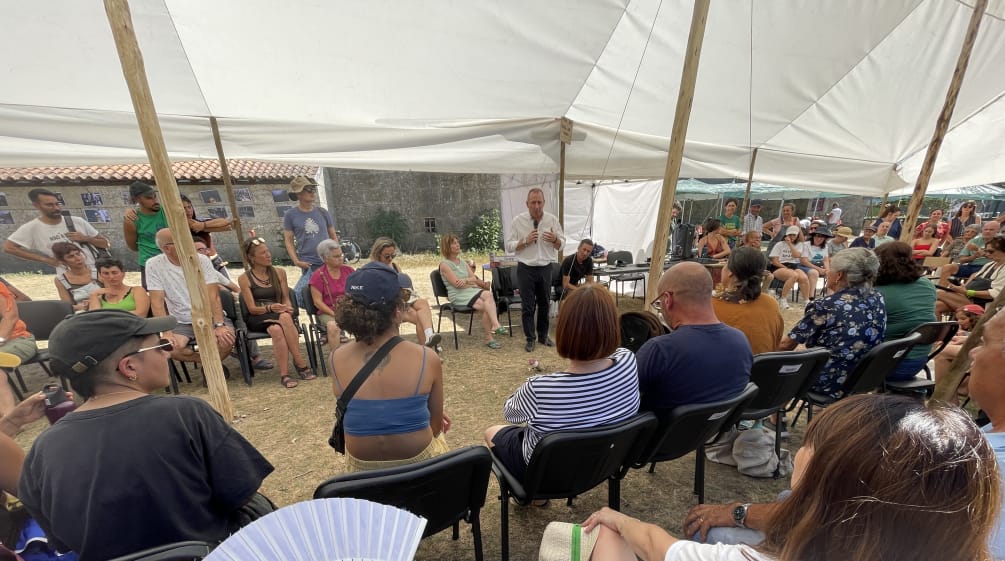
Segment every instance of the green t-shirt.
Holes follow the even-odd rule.
[[[742,230],[742,218],[736,213],[733,217],[729,218],[724,215],[720,215],[719,219],[721,223],[721,228],[728,229]],[[731,248],[735,247],[739,236],[728,236],[727,238]]]
[[[969,256],[973,256],[975,252],[971,251],[966,245],[972,244],[982,250],[985,246],[985,241],[983,236],[977,235],[965,245],[963,250],[959,254],[960,257]],[[991,258],[985,257],[977,257],[968,264],[978,266],[982,266],[989,262]]]
[[[912,283],[901,283],[876,286],[876,290],[882,294],[886,305],[887,323],[884,340],[888,341],[901,338],[918,326],[924,323],[936,321],[934,310],[936,298],[936,288],[927,278],[923,277]],[[930,347],[924,346],[916,346],[908,354],[907,359],[924,358],[931,351]]]
[[[145,266],[146,261],[150,258],[160,254],[162,250],[157,246],[155,237],[158,230],[168,227],[162,206],[157,212],[151,215],[145,214],[137,210],[137,218],[135,222],[137,233],[138,262],[141,267]]]

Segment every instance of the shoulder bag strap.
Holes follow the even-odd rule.
[[[382,345],[365,365],[360,370],[343,392],[337,401],[337,411],[344,413],[349,402],[359,388],[366,380],[379,363],[383,360],[394,346],[404,340],[399,336],[394,336]]]

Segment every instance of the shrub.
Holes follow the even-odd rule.
[[[462,236],[463,244],[466,250],[482,252],[492,252],[502,248],[502,227],[499,209],[483,210],[465,228]]]
[[[379,209],[367,222],[367,229],[370,236],[371,240],[383,236],[389,237],[394,240],[400,248],[405,244],[410,230],[407,221],[399,212],[392,210]]]

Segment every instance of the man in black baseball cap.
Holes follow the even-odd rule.
[[[26,458],[19,486],[19,497],[59,551],[75,551],[81,560],[110,559],[163,544],[188,540],[219,542],[235,529],[230,522],[232,515],[253,497],[273,466],[203,400],[186,396],[149,396],[169,384],[168,358],[172,343],[159,334],[174,327],[174,317],[142,318],[120,310],[98,310],[69,316],[54,328],[48,341],[53,372],[67,377],[83,403],[39,436]]]

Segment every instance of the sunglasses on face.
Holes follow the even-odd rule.
[[[152,350],[161,349],[167,352],[173,351],[174,346],[172,342],[165,338],[160,338],[157,344],[149,347],[144,347],[132,352],[127,354],[123,358],[139,354],[148,351]]]
[[[317,191],[316,187],[312,186],[305,186],[303,189],[304,192],[311,193],[316,193]]]
[[[397,253],[394,253],[390,254],[382,254],[379,259],[386,261],[390,261],[396,258],[398,255]]]

